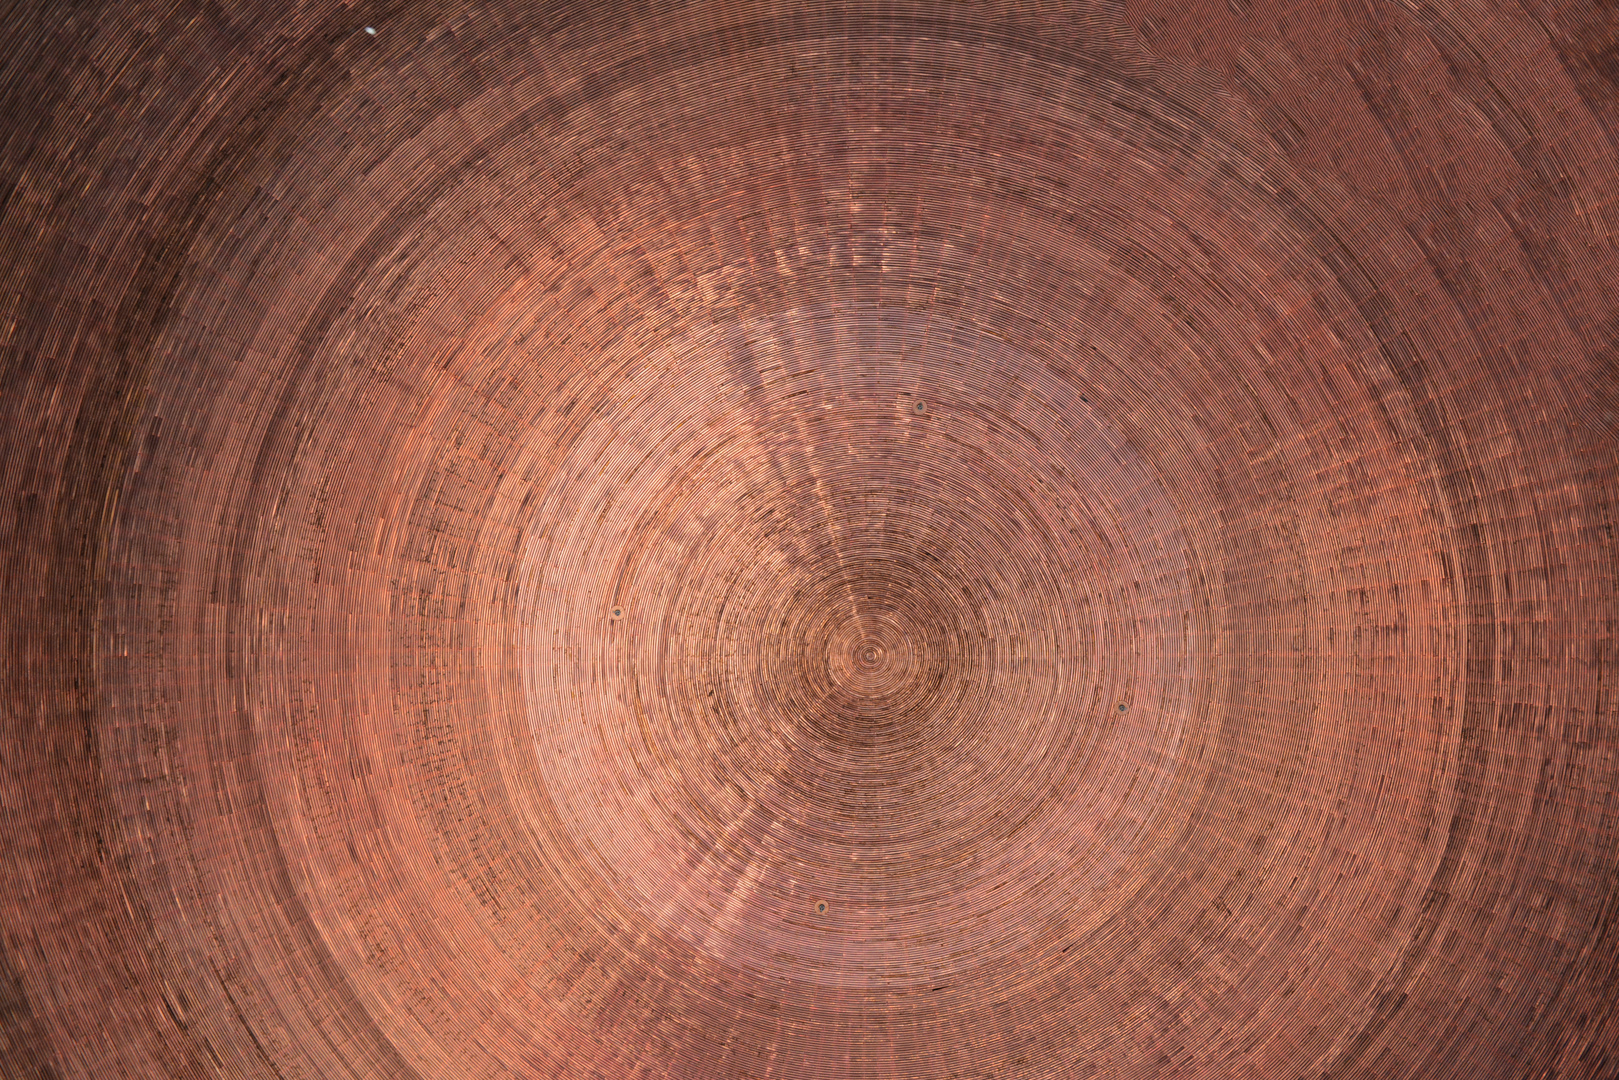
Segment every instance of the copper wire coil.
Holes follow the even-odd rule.
[[[158,5],[20,8],[0,71],[0,323],[7,720],[0,732],[0,1072],[9,1077],[1491,1077],[1619,1076],[1614,628],[1619,590],[1619,350],[1614,239],[1619,203],[1619,25],[1605,6],[929,3]]]

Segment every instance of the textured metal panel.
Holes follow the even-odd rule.
[[[6,719],[0,729],[0,1073],[22,1077],[1114,1078],[1619,1076],[1615,498],[1619,495],[1619,23],[1602,4],[928,3],[157,3],[17,7],[0,64],[0,384]]]

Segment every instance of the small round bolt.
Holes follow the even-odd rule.
[[[927,403],[922,400],[917,400],[914,405],[914,411],[918,414],[925,414],[927,410]]]
[[[819,914],[825,914],[828,909],[828,904],[824,901],[816,903],[816,912]]]
[[[1121,713],[1127,712],[1128,706],[1124,703],[1120,703],[1117,710]]]
[[[614,607],[611,612],[612,618],[617,619],[621,618],[623,615],[623,609],[620,607]]]

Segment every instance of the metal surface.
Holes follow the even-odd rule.
[[[0,1072],[9,1077],[1047,1077],[1611,1077],[1619,1074],[1615,703],[1619,23],[1598,4],[943,4],[159,4],[19,7],[0,66],[0,333],[6,721],[0,731]]]

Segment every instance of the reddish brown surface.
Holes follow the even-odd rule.
[[[5,721],[0,731],[0,1074],[21,1077],[918,1077],[1583,1077],[1619,1076],[1619,726],[1614,704],[1619,462],[1619,20],[1597,4],[877,3],[219,5],[130,3],[13,9],[0,62],[0,329]]]

